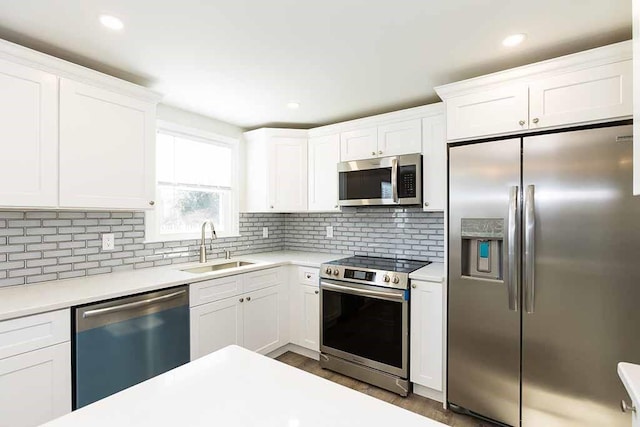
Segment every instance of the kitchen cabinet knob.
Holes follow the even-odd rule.
[[[383,154],[383,151],[378,151],[378,154],[381,154],[379,155]]]
[[[270,209],[273,209],[275,207],[272,205],[270,205]]]
[[[416,284],[412,284],[411,286],[414,290],[415,288],[416,290],[417,286]]]
[[[311,277],[311,274],[307,274],[304,276],[308,279],[312,278]]]
[[[627,404],[625,400],[621,400],[620,405],[622,412],[626,413],[629,412],[636,412],[636,407],[632,405]]]
[[[429,205],[429,202],[425,202],[424,205],[426,207],[430,206]]]
[[[339,206],[340,205],[336,205],[333,207],[337,209]]]
[[[373,152],[370,154],[375,155],[376,154],[375,151],[371,151]]]
[[[246,297],[247,302],[249,302],[251,299],[251,297],[247,296],[249,297]]]
[[[314,291],[316,295],[319,294],[319,290],[316,290]]]
[[[524,126],[526,122],[524,120],[520,120],[519,123],[520,126]]]
[[[535,118],[531,121],[535,124],[539,123],[539,118]]]
[[[149,201],[149,205],[153,206],[154,204],[155,206],[155,201],[151,200],[153,201]]]
[[[239,302],[243,303],[241,302],[244,302],[244,298],[240,298],[239,301]]]

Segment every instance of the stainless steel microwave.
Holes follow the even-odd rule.
[[[344,162],[338,163],[339,185],[339,206],[386,205],[414,205],[422,203],[422,154],[412,154]]]

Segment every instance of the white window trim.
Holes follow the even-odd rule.
[[[221,233],[216,231],[219,238],[239,236],[239,199],[240,191],[239,187],[240,181],[240,143],[239,139],[233,138],[186,126],[162,120],[156,120],[156,132],[159,131],[177,136],[181,136],[213,144],[219,142],[232,147],[232,154],[235,164],[231,182],[232,190],[233,228],[227,233]],[[201,232],[191,233],[177,233],[169,235],[160,235],[156,218],[156,214],[155,210],[145,211],[145,243],[172,241],[193,240],[201,238]],[[157,178],[154,177],[154,191],[157,191]],[[207,238],[210,238],[210,231],[207,231]]]

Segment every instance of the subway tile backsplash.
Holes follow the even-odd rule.
[[[187,262],[196,262],[199,258],[199,240],[191,240],[144,243],[144,212],[7,211],[0,213],[0,287],[33,283]],[[423,213],[420,208],[346,208],[340,213],[263,214],[240,213],[240,237],[219,238],[213,242],[213,250],[208,251],[210,259],[222,257],[227,249],[235,256],[286,249],[419,259],[442,261],[444,256],[443,241],[444,237],[442,213]],[[101,236],[105,233],[115,233],[115,250],[103,251]],[[334,239],[325,238],[327,225],[334,226]],[[262,238],[262,227],[269,227],[269,238]]]

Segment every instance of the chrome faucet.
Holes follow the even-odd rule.
[[[210,247],[212,250],[212,241],[217,238],[216,231],[215,232],[214,224],[210,221],[205,221],[202,225],[202,230],[200,250],[200,263],[207,263],[207,258],[205,242],[205,237],[206,225],[209,224],[211,228],[212,237],[211,240]]]

